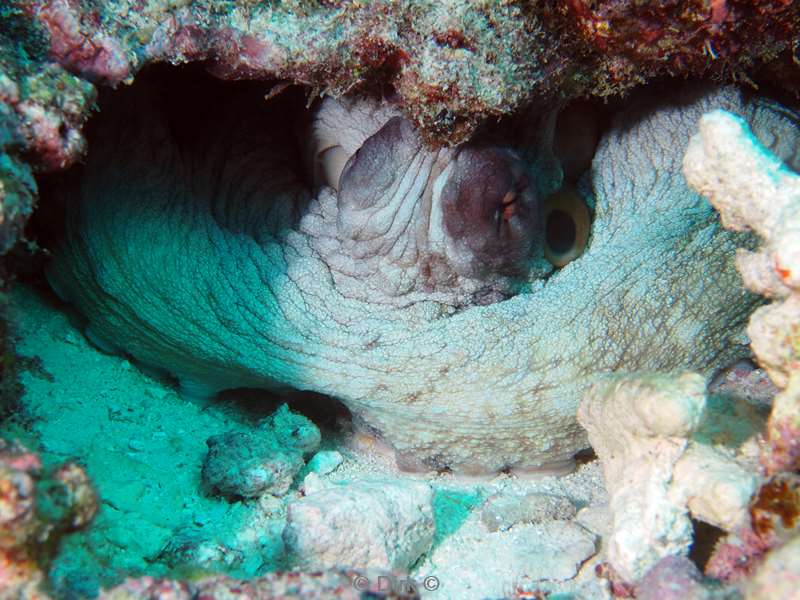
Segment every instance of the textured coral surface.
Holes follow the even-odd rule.
[[[706,568],[707,572],[723,580],[740,580],[756,572],[754,579],[746,585],[748,597],[757,598],[782,595],[787,587],[796,586],[797,564],[788,559],[796,547],[800,510],[800,479],[797,474],[800,463],[800,376],[797,337],[800,326],[800,179],[798,175],[798,145],[793,145],[793,155],[777,157],[755,137],[746,124],[735,116],[723,111],[713,111],[702,118],[685,157],[684,170],[690,185],[707,196],[719,211],[723,223],[727,228],[754,232],[762,242],[756,251],[738,250],[737,265],[748,288],[769,298],[771,302],[755,311],[747,327],[753,352],[779,390],[774,399],[761,446],[760,459],[764,480],[750,507],[750,521],[722,541],[717,547]]]
[[[0,32],[0,152],[0,193],[5,221],[0,225],[0,251],[15,241],[36,197],[27,165],[19,163],[21,155],[36,168],[61,168],[79,158],[84,147],[80,128],[90,109],[94,85],[114,85],[131,80],[146,64],[203,62],[210,71],[223,78],[251,78],[307,84],[316,93],[339,95],[357,88],[396,94],[405,112],[433,143],[464,141],[485,118],[507,114],[529,103],[555,97],[609,96],[661,75],[706,75],[746,81],[762,72],[788,89],[797,89],[796,36],[800,14],[796,1],[784,0],[640,3],[629,0],[545,0],[540,2],[475,0],[285,1],[280,3],[155,0],[142,1],[14,0],[3,4]]]

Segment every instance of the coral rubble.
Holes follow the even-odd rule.
[[[432,490],[428,484],[387,480],[326,487],[290,503],[287,508],[287,525],[282,536],[286,546],[304,568],[312,569],[345,566],[356,568],[385,567],[406,571],[430,548],[433,541],[434,527],[432,508]]]

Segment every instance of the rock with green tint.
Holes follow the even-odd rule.
[[[305,464],[304,455],[315,451],[321,442],[318,428],[310,421],[301,415],[291,412],[286,405],[282,406],[253,431],[233,431],[211,437],[207,441],[209,450],[202,467],[202,482],[209,492],[233,498],[253,498],[265,494],[282,495],[286,493],[298,472]]]

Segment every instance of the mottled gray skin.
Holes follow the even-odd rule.
[[[537,149],[479,145],[429,152],[406,123],[392,119],[393,109],[362,103],[335,105],[311,126],[310,157],[325,157],[315,179],[322,187],[309,190],[298,175],[285,117],[271,120],[269,110],[242,129],[232,108],[218,114],[220,125],[197,126],[194,145],[178,148],[157,111],[105,115],[80,185],[69,194],[67,232],[48,273],[55,288],[87,316],[92,338],[176,374],[186,391],[198,393],[243,386],[316,390],[341,399],[361,422],[396,449],[399,463],[408,468],[448,468],[468,474],[563,465],[587,441],[574,416],[582,391],[595,375],[611,371],[698,369],[706,373],[742,354],[741,328],[756,300],[742,289],[733,262],[734,247],[743,239],[723,230],[708,202],[688,189],[681,173],[681,158],[700,115],[716,106],[743,115],[774,149],[797,143],[797,129],[766,102],[746,104],[734,89],[677,93],[663,101],[644,100],[618,115],[599,143],[593,165],[580,184],[595,206],[592,235],[586,253],[547,278],[541,263],[541,230],[536,217],[541,196],[558,183],[519,158],[538,155]],[[512,186],[525,210],[511,215],[497,241],[474,185],[486,185],[494,203]],[[482,160],[499,184],[480,184]],[[464,218],[447,205],[464,196]]]

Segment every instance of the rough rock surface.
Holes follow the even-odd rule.
[[[420,597],[414,590],[402,589],[393,590],[387,582],[396,581],[401,577],[391,573],[378,571],[347,571],[340,568],[312,573],[294,571],[270,574],[244,581],[226,577],[210,577],[188,582],[148,577],[129,579],[116,587],[101,592],[99,600],[193,600],[199,598],[205,600],[226,600],[233,598],[252,600],[269,598],[315,600],[341,599],[346,600],[360,600],[368,594],[370,598],[392,600],[415,600]]]
[[[294,413],[284,404],[255,430],[230,432],[212,437],[207,440],[209,451],[202,467],[202,481],[208,490],[234,498],[251,498],[267,493],[281,495],[286,493],[293,481],[295,476],[305,464],[304,456],[313,453],[319,447],[320,433],[317,427],[304,416]]]
[[[548,520],[570,520],[576,513],[576,507],[567,497],[535,493],[522,496],[506,495],[501,495],[490,497],[481,509],[481,520],[489,531],[507,530],[519,523],[537,523]]]
[[[693,539],[689,515],[728,530],[741,526],[747,519],[749,502],[758,485],[758,478],[737,462],[736,443],[730,448],[716,442],[705,426],[709,421],[705,379],[696,374],[687,373],[679,376],[656,374],[611,377],[592,386],[580,406],[578,420],[588,429],[590,441],[602,462],[612,516],[612,529],[608,544],[608,562],[623,581],[631,583],[638,581],[665,556],[685,556]],[[758,433],[760,422],[750,426],[751,437]]]
[[[287,525],[282,536],[288,550],[294,554],[299,565],[306,569],[330,568],[336,566],[346,566],[359,569],[376,567],[394,570],[406,570],[431,548],[434,532],[432,505],[432,490],[426,483],[387,481],[358,482],[319,490],[289,504],[287,510]]]

